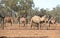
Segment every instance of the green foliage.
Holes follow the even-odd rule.
[[[27,14],[28,12],[28,16],[32,16],[31,17],[35,15],[42,15],[40,14],[47,15],[51,15],[57,18],[55,19],[59,22],[60,22],[59,18],[60,20],[60,5],[58,5],[54,8],[52,9],[54,10],[49,11],[48,7],[47,9],[41,8],[39,11],[39,8],[35,8],[33,9],[31,8],[35,6],[34,5],[33,0],[8,0],[3,3],[7,4],[5,5],[11,8],[13,10],[17,12],[19,16],[22,15]],[[0,13],[5,12],[6,14],[10,14],[11,10],[6,7],[7,8],[0,7]],[[20,5],[18,7],[17,4],[19,1],[20,3]]]
[[[8,6],[15,11],[17,11],[18,14],[24,14],[25,11],[25,13],[30,9],[32,9],[33,5],[34,5],[33,0],[9,0],[5,2],[6,6]],[[17,6],[17,3],[20,2],[20,6]],[[19,11],[20,11],[20,12],[19,13]]]

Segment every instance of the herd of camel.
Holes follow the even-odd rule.
[[[33,24],[33,23],[38,24],[36,25],[40,28],[42,23],[48,23],[50,27],[50,24],[55,24],[56,23],[56,19],[53,17],[47,17],[47,15],[45,15],[41,17],[37,15],[33,15],[35,16],[31,17],[30,21],[27,20],[29,19],[25,17],[21,17],[21,19],[18,15],[16,18],[14,18],[10,16],[6,16],[4,19],[4,25],[9,22],[12,24],[15,22],[18,22],[19,24],[22,23],[24,24],[24,26],[29,22],[32,28]]]

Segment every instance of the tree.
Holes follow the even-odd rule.
[[[46,15],[46,11],[43,7],[41,10],[40,8],[40,14],[41,16]]]
[[[31,10],[34,5],[33,0],[8,0],[5,2],[6,6],[8,6],[15,11],[16,11],[20,14],[24,14],[24,12],[26,16],[28,13],[27,13],[30,8]],[[17,3],[20,3],[20,6],[17,6]]]

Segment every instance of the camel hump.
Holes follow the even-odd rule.
[[[38,22],[39,24],[40,20],[40,17],[38,16],[34,16],[30,19],[34,21],[34,22]]]
[[[39,16],[35,16],[31,18],[37,19],[35,18],[41,18]]]

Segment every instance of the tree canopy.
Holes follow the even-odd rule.
[[[56,19],[57,21],[60,22],[59,18],[60,19],[60,5],[58,5],[57,6],[53,8],[54,9],[49,11],[48,7],[47,9],[42,8],[39,10],[38,6],[37,8],[34,8],[34,3],[33,0],[3,0],[2,2],[0,2],[0,13],[4,12],[5,14],[7,14],[7,15],[11,15],[11,13],[13,13],[13,12],[11,12],[12,10],[15,11],[18,14],[18,16],[20,16],[25,14],[25,15],[31,16],[31,17],[35,15],[50,15],[56,17]],[[1,4],[3,4],[3,6],[4,6],[4,3],[6,7],[2,7]],[[9,7],[9,8],[8,8]],[[34,9],[33,9],[34,8]]]

